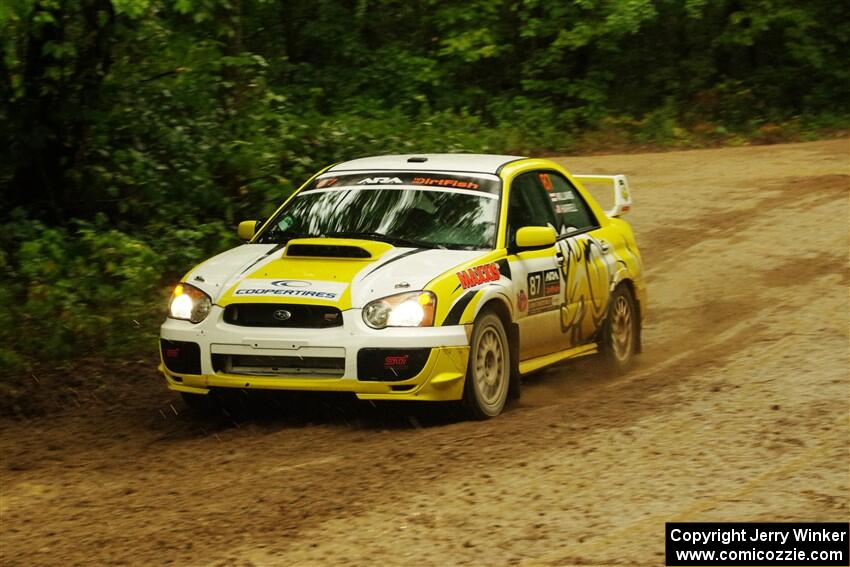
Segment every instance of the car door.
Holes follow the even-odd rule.
[[[600,223],[577,189],[562,174],[552,171],[539,174],[538,178],[551,199],[556,218],[556,227],[560,235],[557,243],[559,250],[559,267],[564,284],[563,305],[561,312],[561,329],[565,336],[565,348],[573,347],[593,341],[606,316],[612,276],[616,268],[616,258],[606,235],[610,229],[601,227]]]
[[[519,251],[515,245],[516,231],[527,226],[550,226],[556,229],[558,224],[551,199],[538,180],[539,171],[518,175],[511,183],[509,201],[507,235],[508,260],[511,272],[511,278],[515,285],[515,304],[520,336],[520,348],[519,359],[524,360],[555,352],[564,348],[564,343],[561,319],[561,310],[563,303],[563,283],[559,262],[559,246],[552,246],[542,249]]]

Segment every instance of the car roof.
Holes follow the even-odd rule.
[[[520,156],[481,154],[445,153],[443,154],[404,154],[368,157],[342,162],[331,167],[327,172],[388,170],[393,171],[440,171],[486,173],[495,174],[507,163],[527,158]]]

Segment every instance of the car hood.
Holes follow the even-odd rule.
[[[475,251],[395,247],[387,243],[365,240],[317,238],[291,240],[287,245],[261,244],[246,244],[220,254],[199,265],[186,275],[185,281],[209,294],[215,304],[225,306],[231,303],[258,302],[314,303],[338,306],[341,310],[362,307],[371,300],[402,292],[423,289],[431,280],[459,266],[486,255],[488,251]]]

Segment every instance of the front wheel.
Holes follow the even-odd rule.
[[[463,396],[463,403],[467,413],[471,418],[481,420],[497,416],[502,411],[508,395],[510,376],[510,356],[508,340],[502,321],[497,315],[491,312],[484,312],[475,322],[470,343],[469,359]]]
[[[618,373],[625,372],[631,365],[637,351],[638,329],[639,321],[634,299],[630,289],[624,285],[620,285],[615,290],[611,297],[608,316],[602,330],[601,350],[604,358],[611,369]]]

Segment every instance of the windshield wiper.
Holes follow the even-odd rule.
[[[263,243],[273,243],[284,244],[290,240],[298,238],[305,238],[316,237],[313,235],[287,230],[286,231],[272,232],[265,235],[262,240]]]
[[[454,250],[483,250],[488,249],[478,244],[460,244],[452,243],[454,244],[449,244],[444,247]]]
[[[389,243],[397,246],[401,246],[419,248],[445,248],[444,246],[433,243],[418,240],[392,236],[377,232],[368,232],[370,231],[358,232],[339,231],[326,233],[322,236],[327,237],[356,238],[381,241]]]

